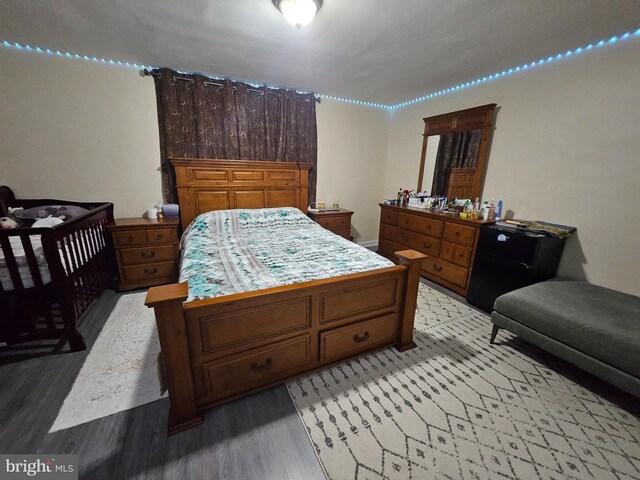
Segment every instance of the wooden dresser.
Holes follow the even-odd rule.
[[[394,252],[411,248],[429,256],[422,264],[421,275],[466,297],[472,267],[478,240],[480,226],[487,222],[462,219],[457,216],[408,207],[399,207],[380,204],[381,211],[378,252],[391,260],[395,258]]]
[[[176,282],[176,264],[178,252],[178,219],[163,220],[140,218],[122,218],[116,220],[108,226],[113,238],[120,280],[119,290],[123,291]]]
[[[345,209],[341,209],[336,211],[322,211],[318,212],[308,211],[307,214],[310,218],[326,229],[349,240],[351,239],[351,217],[354,212]]]

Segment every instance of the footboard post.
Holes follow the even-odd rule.
[[[408,267],[404,290],[403,309],[401,313],[400,342],[396,345],[396,349],[402,353],[417,346],[413,340],[413,330],[415,313],[417,302],[417,297],[421,267],[422,262],[428,256],[413,250],[396,251],[395,253],[399,260],[399,263]]]
[[[169,396],[171,405],[170,410],[168,431],[169,435],[197,426],[203,422],[203,418],[197,408],[191,365],[190,352],[188,342],[185,313],[183,307],[183,302],[188,298],[188,286],[185,282],[150,288],[145,301],[146,306],[154,308]]]

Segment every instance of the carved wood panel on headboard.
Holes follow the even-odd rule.
[[[295,207],[306,213],[308,202],[308,175],[311,164],[257,161],[238,161],[218,159],[200,159],[174,158],[170,160],[175,169],[181,221],[184,229],[198,214],[213,210],[244,208],[264,208],[290,206]]]

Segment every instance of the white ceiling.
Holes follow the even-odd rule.
[[[287,23],[269,0],[3,0],[0,4],[0,39],[79,54],[217,75],[257,83],[264,83],[379,103],[394,104],[489,74],[637,29],[640,23],[640,0],[326,0],[313,23],[299,31]]]

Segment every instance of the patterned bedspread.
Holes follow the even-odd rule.
[[[294,207],[250,210],[225,210],[208,212],[197,216],[182,236],[182,251],[180,271],[180,282],[189,282],[189,301],[309,281],[393,266],[392,262],[365,248],[327,231]]]

